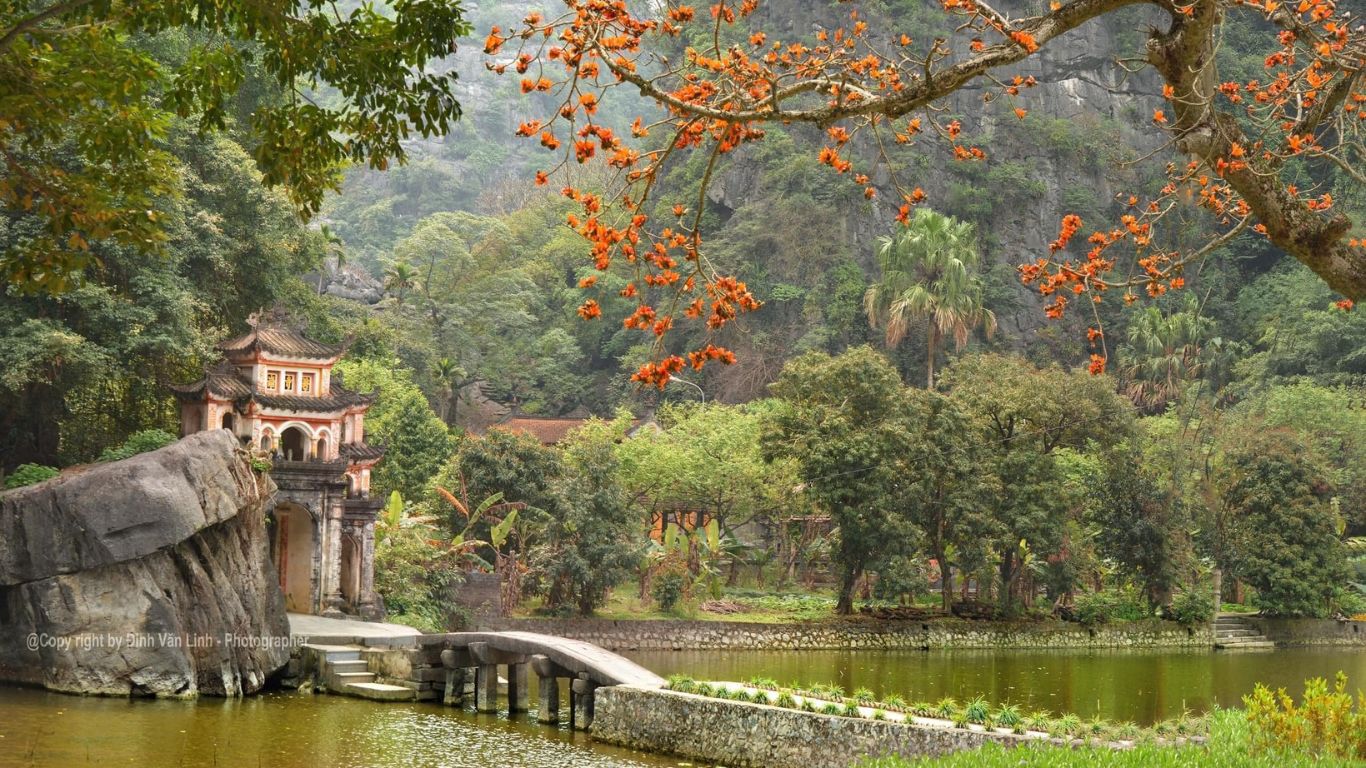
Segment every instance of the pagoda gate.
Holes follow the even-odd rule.
[[[380,448],[365,443],[364,418],[374,396],[348,391],[332,369],[347,345],[326,345],[306,337],[277,312],[265,317],[252,315],[250,332],[217,345],[223,360],[206,370],[204,378],[192,384],[171,387],[181,405],[181,436],[207,429],[228,429],[244,444],[272,458],[271,476],[279,490],[272,513],[271,552],[289,611],[334,616],[354,615],[373,620],[383,618],[383,607],[374,590],[374,525],[382,501],[369,498],[371,471],[384,455]]]

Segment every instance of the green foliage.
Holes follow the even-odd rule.
[[[411,626],[424,632],[437,633],[449,631],[460,609],[452,598],[452,590],[463,578],[457,550],[442,543],[440,534],[427,519],[410,517],[398,493],[394,492],[382,517],[376,526],[375,589],[384,599],[389,621]]]
[[[4,489],[10,489],[17,488],[38,483],[60,475],[59,470],[53,467],[29,463],[20,465],[5,478]]]
[[[559,512],[549,520],[543,546],[532,551],[531,562],[537,574],[546,584],[547,607],[552,608],[573,603],[581,615],[590,615],[605,599],[609,590],[627,576],[640,557],[640,521],[617,480],[618,468],[613,447],[629,424],[629,418],[624,416],[615,422],[591,421],[570,434],[563,445],[564,474],[556,491],[560,497]]]
[[[654,578],[651,588],[651,596],[660,610],[664,612],[670,612],[676,607],[683,595],[686,582],[683,573],[667,572],[658,575]]]
[[[1346,575],[1344,552],[1339,537],[1339,521],[1326,499],[1328,489],[1323,472],[1292,432],[1263,429],[1231,436],[1214,480],[1221,497],[1223,518],[1230,526],[1235,573],[1257,590],[1258,606],[1269,615],[1328,616],[1333,599]]]
[[[1214,616],[1214,606],[1210,594],[1196,590],[1187,590],[1178,594],[1173,600],[1168,612],[1169,618],[1185,626],[1192,626],[1209,622]]]
[[[150,429],[136,432],[119,446],[109,448],[101,453],[98,460],[102,462],[122,460],[138,454],[158,449],[176,442],[177,438],[168,432],[160,429]]]
[[[881,240],[877,256],[881,277],[868,288],[865,304],[869,322],[876,329],[884,329],[887,347],[895,348],[907,334],[914,322],[924,319],[927,324],[927,386],[934,387],[936,359],[943,343],[951,338],[960,350],[978,325],[983,326],[988,336],[995,331],[996,316],[982,305],[982,287],[979,275],[980,258],[974,246],[975,233],[971,225],[921,206],[905,228]]]
[[[333,370],[343,375],[345,386],[354,391],[380,393],[365,418],[365,441],[385,446],[385,459],[373,470],[372,487],[374,493],[387,496],[391,491],[399,491],[405,499],[422,499],[428,494],[430,482],[454,451],[454,441],[445,424],[439,419],[414,381],[412,372],[392,360],[366,359],[342,359]]]
[[[1150,605],[1155,608],[1168,603],[1182,573],[1188,571],[1193,557],[1188,532],[1191,526],[1181,498],[1160,486],[1156,478],[1142,466],[1142,457],[1133,453],[1115,452],[1105,458],[1103,476],[1098,488],[1092,519],[1099,529],[1098,541],[1100,552],[1118,564],[1125,574],[1140,583]]]
[[[1256,752],[1273,756],[1304,755],[1322,759],[1366,760],[1366,693],[1358,693],[1355,711],[1352,697],[1346,690],[1346,674],[1339,672],[1331,691],[1323,678],[1315,678],[1306,682],[1303,696],[1297,704],[1282,688],[1274,692],[1259,683],[1252,694],[1244,697],[1252,749]]]
[[[866,346],[835,357],[812,352],[787,364],[773,388],[781,403],[768,418],[762,440],[766,456],[795,459],[808,496],[829,510],[840,531],[834,555],[840,571],[839,613],[851,613],[854,585],[868,567],[880,560],[911,551],[916,532],[897,500],[900,482],[907,474],[894,458],[904,454],[908,437],[904,424],[905,410],[900,379],[885,358]]]
[[[129,3],[8,3],[0,13],[0,120],[10,132],[9,164],[24,166],[24,174],[8,173],[0,183],[0,201],[36,224],[16,246],[5,249],[0,268],[9,283],[55,291],[69,289],[86,266],[97,262],[100,241],[149,251],[172,237],[161,203],[177,194],[174,157],[164,147],[174,118],[190,120],[201,133],[236,126],[237,97],[255,77],[272,84],[272,97],[247,106],[241,123],[250,125],[255,158],[269,184],[283,184],[300,211],[317,211],[326,190],[335,188],[340,164],[353,161],[380,168],[406,157],[400,139],[443,134],[461,112],[452,92],[455,73],[414,75],[426,63],[449,53],[451,41],[468,30],[458,3],[397,3],[385,9],[363,4],[345,16],[316,4],[293,2],[268,7],[233,1],[208,7],[193,2]],[[328,87],[332,99],[305,98],[295,89]]]

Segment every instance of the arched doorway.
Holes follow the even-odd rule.
[[[235,432],[235,426],[236,422],[234,413],[227,412],[222,415],[221,424],[221,428]]]
[[[271,453],[273,448],[273,434],[267,430],[261,433],[259,447],[262,452],[267,453]]]
[[[358,540],[353,534],[342,537],[342,550],[340,562],[340,585],[342,596],[347,603],[354,606],[359,602],[360,582],[360,565],[361,559]]]
[[[328,458],[328,441],[325,433],[318,437],[316,448],[316,458],[320,461],[326,461]]]
[[[286,502],[276,506],[274,510],[275,528],[272,546],[273,558],[277,568],[280,586],[285,597],[287,610],[292,612],[313,613],[312,596],[312,568],[314,551],[316,547],[313,520],[308,511],[298,505]]]
[[[289,427],[282,432],[281,439],[281,449],[286,461],[302,461],[308,459],[308,439],[303,430],[297,427]]]

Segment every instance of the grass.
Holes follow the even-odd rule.
[[[757,703],[842,717],[912,722],[916,717],[927,719],[918,722],[923,726],[983,730],[1024,735],[1034,738],[1054,737],[1106,743],[1158,741],[1179,742],[1208,733],[1208,718],[1185,715],[1145,729],[1130,723],[1111,723],[1098,718],[1086,722],[1073,713],[1054,718],[1047,712],[1025,714],[1009,703],[993,708],[983,696],[961,703],[949,697],[935,703],[923,702],[909,705],[901,696],[890,696],[880,702],[869,689],[859,688],[847,697],[843,688],[835,684],[817,683],[804,687],[783,687],[771,678],[755,677],[741,684],[700,682],[684,675],[671,675],[667,683],[670,690],[728,700]]]
[[[1212,715],[1208,745],[1166,746],[1142,742],[1131,749],[1117,750],[1087,746],[1072,748],[1039,744],[1009,749],[995,744],[937,759],[908,760],[897,758],[870,759],[860,764],[861,768],[1299,768],[1362,765],[1358,762],[1313,757],[1305,754],[1265,753],[1252,755],[1249,737],[1249,726],[1244,713],[1239,710],[1222,710]]]

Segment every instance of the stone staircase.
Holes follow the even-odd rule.
[[[314,653],[319,660],[320,677],[330,692],[377,701],[413,701],[417,699],[417,691],[410,687],[376,682],[376,677],[368,668],[368,663],[361,658],[362,647],[349,645],[308,645],[303,646]]]
[[[1221,615],[1216,618],[1214,626],[1214,645],[1216,649],[1227,650],[1267,650],[1275,648],[1275,644],[1259,632],[1255,626],[1242,617],[1231,615]]]

